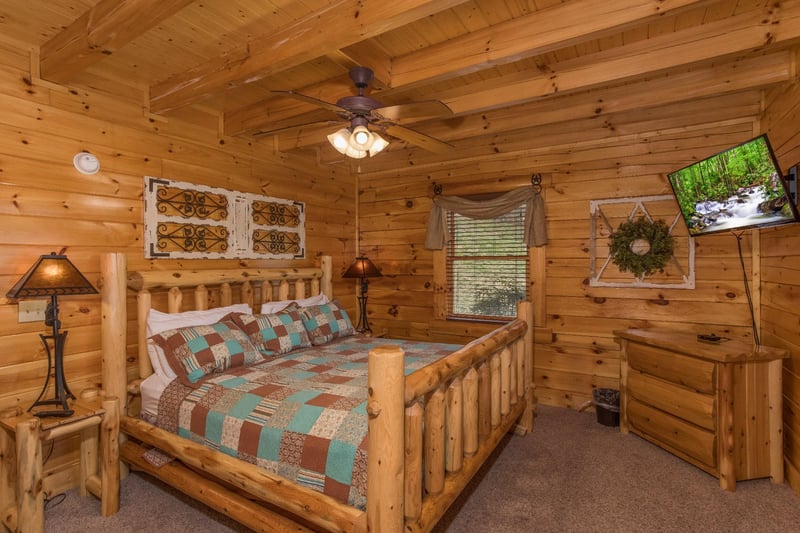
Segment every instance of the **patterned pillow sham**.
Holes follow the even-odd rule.
[[[234,323],[226,320],[214,324],[194,326],[167,330],[153,336],[153,341],[163,349],[170,366],[184,385],[197,388],[204,379],[230,368],[247,365],[263,359],[259,352],[252,344],[245,333]]]
[[[297,348],[312,346],[296,305],[291,305],[279,313],[253,315],[238,313],[232,313],[228,316],[248,337],[251,342],[260,352],[263,356],[268,357],[284,354]]]
[[[299,312],[306,329],[312,345],[320,345],[331,341],[337,338],[355,335],[356,332],[345,310],[340,308],[334,301],[323,305],[305,307],[300,309]]]
[[[167,313],[152,309],[148,312],[146,325],[148,338],[147,347],[149,357],[155,373],[161,374],[171,379],[176,377],[164,354],[163,350],[152,341],[151,337],[156,334],[171,329],[201,325],[211,324],[221,321],[227,315],[234,312],[241,313],[252,313],[252,310],[248,304],[235,304],[230,306],[201,310],[197,310],[174,313]]]

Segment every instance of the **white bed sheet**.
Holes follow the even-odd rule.
[[[155,418],[158,414],[158,406],[160,397],[164,390],[174,378],[170,378],[159,373],[155,373],[142,381],[140,386],[141,398],[141,410],[143,415]]]

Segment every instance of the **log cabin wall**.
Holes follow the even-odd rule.
[[[664,327],[744,338],[751,337],[750,319],[735,238],[728,233],[696,239],[696,289],[605,288],[589,286],[590,200],[671,194],[665,174],[757,135],[762,95],[757,91],[690,104],[674,104],[639,112],[610,114],[603,119],[562,126],[551,114],[547,128],[533,127],[493,138],[494,144],[457,151],[446,165],[419,154],[401,162],[388,156],[374,161],[359,177],[360,247],[382,270],[385,277],[373,280],[369,292],[369,313],[373,329],[385,329],[393,336],[466,342],[489,327],[483,324],[440,320],[434,317],[433,253],[423,246],[433,181],[442,185],[444,194],[467,194],[505,191],[530,184],[531,173],[542,173],[550,242],[543,249],[545,270],[534,283],[545,283],[545,301],[536,303],[545,316],[536,316],[537,334],[535,373],[538,399],[544,404],[576,408],[591,398],[593,387],[619,388],[619,347],[613,340],[612,330],[631,327]],[[752,237],[745,235],[742,245],[751,277]],[[560,108],[570,109],[568,96]]]
[[[763,343],[789,349],[792,355],[784,363],[783,382],[784,450],[786,479],[795,492],[800,494],[800,310],[798,306],[800,291],[800,225],[761,231],[760,240],[761,297],[761,338]],[[783,170],[787,171],[792,166],[800,163],[800,133],[797,118],[800,107],[800,85],[793,83],[770,92],[765,100],[766,106],[762,127],[769,135]]]
[[[694,2],[703,9],[605,38],[602,43],[559,41],[569,50],[527,68],[553,67],[539,83],[532,77],[517,87],[535,94],[517,95],[503,84],[499,100],[484,101],[497,85],[453,82],[451,101],[461,105],[456,119],[424,125],[424,132],[457,144],[457,149],[443,157],[414,148],[391,150],[351,167],[320,164],[307,156],[310,144],[324,143],[316,154],[320,161],[341,162],[320,133],[287,132],[270,142],[253,143],[218,133],[226,120],[202,106],[172,110],[165,118],[143,112],[148,79],[129,81],[123,62],[137,51],[113,55],[109,71],[96,66],[75,74],[89,90],[78,90],[39,80],[38,47],[0,34],[0,190],[3,194],[0,278],[8,289],[40,254],[63,250],[92,281],[96,280],[100,252],[126,250],[131,269],[176,267],[179,262],[143,260],[141,176],[150,175],[306,201],[309,264],[319,252],[334,256],[334,274],[341,272],[358,252],[369,255],[385,275],[371,282],[369,308],[373,329],[399,337],[464,342],[491,329],[491,325],[436,319],[433,300],[441,295],[433,280],[434,254],[422,247],[433,182],[443,185],[445,194],[500,192],[529,184],[532,173],[542,174],[550,241],[537,255],[531,282],[537,305],[536,383],[542,403],[575,408],[588,400],[594,387],[618,387],[619,350],[611,334],[617,328],[657,326],[747,338],[751,329],[735,240],[728,234],[697,239],[696,286],[694,290],[589,287],[589,201],[670,193],[666,173],[768,130],[775,139],[784,166],[800,160],[794,124],[798,99],[795,86],[767,93],[758,89],[796,75],[786,39],[795,39],[794,4],[776,11],[790,18],[778,27],[790,30],[769,34],[782,48],[761,50],[761,35],[748,33],[720,44],[697,46],[691,31],[675,37],[680,47],[673,49],[671,31],[693,26],[697,20],[721,21],[709,35],[733,35],[724,24],[737,12],[750,12],[751,2],[723,2],[704,11],[706,2]],[[786,228],[745,235],[744,250],[765,343],[789,346],[797,355],[797,312],[791,301],[797,289],[797,229]],[[0,407],[30,404],[42,384],[46,363],[38,334],[46,332],[42,322],[18,324],[16,304],[0,301]],[[99,297],[62,298],[61,319],[68,332],[66,374],[74,391],[99,383]],[[785,370],[786,452],[790,480],[799,493],[800,429],[795,412],[800,396],[794,358]],[[75,479],[70,443],[59,443],[47,463],[46,491],[71,485]],[[89,178],[72,169],[72,155],[86,149],[100,156],[101,173]],[[710,55],[694,56],[685,73],[662,73],[689,46]],[[354,317],[356,283],[335,278],[336,292]],[[260,101],[233,114],[240,119],[274,112]],[[417,60],[412,44],[393,53],[408,66]],[[338,81],[312,92],[329,100],[342,89]],[[330,58],[320,61],[318,48],[309,70],[324,72]],[[376,69],[384,82],[393,80],[383,59]],[[292,86],[297,89],[327,79],[321,75]],[[628,19],[620,14],[607,20],[625,29]],[[650,49],[637,40],[664,35]],[[611,81],[614,89],[595,93],[591,88]],[[590,57],[584,63],[568,64],[575,53]],[[753,27],[769,13],[739,23]],[[570,2],[550,0],[537,4],[570,6]],[[550,84],[549,76],[560,71],[563,80]],[[131,366],[135,366],[136,347],[130,346]],[[457,45],[444,48],[456,54],[464,50]],[[632,44],[631,49],[613,50],[620,43]],[[340,37],[336,49],[351,43]],[[641,80],[626,79],[640,70]],[[465,26],[459,16],[452,28]],[[613,77],[616,64],[626,67]],[[742,62],[725,61],[740,54]]]
[[[148,175],[306,202],[307,259],[303,261],[221,261],[226,268],[238,263],[253,266],[313,265],[318,254],[332,255],[337,296],[355,313],[354,286],[340,281],[339,275],[354,257],[355,225],[354,179],[351,174],[295,157],[274,155],[269,144],[250,144],[218,133],[218,116],[190,111],[168,119],[143,114],[143,94],[108,79],[96,79],[97,91],[75,90],[39,80],[31,72],[31,51],[0,41],[0,188],[2,199],[0,210],[0,284],[3,288],[0,311],[0,409],[16,405],[26,408],[35,400],[43,384],[48,362],[39,335],[50,333],[43,322],[18,323],[18,305],[5,299],[5,294],[41,254],[63,251],[91,282],[97,283],[100,253],[111,251],[126,251],[130,269],[167,269],[189,264],[200,266],[207,261],[144,260],[142,178]],[[101,361],[100,326],[100,296],[59,298],[62,329],[68,331],[65,354],[65,375],[73,393],[100,384]],[[77,477],[75,446],[78,439],[58,441],[45,467],[47,494],[75,485]],[[73,155],[83,149],[99,156],[101,171],[93,176],[82,175],[72,166]],[[136,368],[136,346],[129,345],[130,368]],[[135,298],[129,299],[128,317],[135,318]],[[132,325],[129,340],[135,343],[135,330]],[[184,308],[192,303],[184,298]]]

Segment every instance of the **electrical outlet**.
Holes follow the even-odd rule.
[[[18,303],[18,323],[45,321],[45,312],[48,304],[48,300],[23,300]]]

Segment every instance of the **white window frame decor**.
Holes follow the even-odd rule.
[[[159,258],[258,259],[305,259],[305,204],[301,202],[153,177],[144,176],[144,229],[145,257],[151,259]]]
[[[672,195],[633,197],[590,201],[590,286],[599,287],[629,287],[691,289],[695,289],[695,253],[694,240],[689,235],[683,224],[680,212]],[[612,233],[616,229],[604,210],[609,211],[613,207],[617,212],[626,208],[625,204],[631,205],[625,221],[632,221],[642,219],[652,222],[663,219],[668,229],[668,236],[685,241],[685,246],[679,246],[664,266],[677,275],[665,282],[664,276],[649,276],[645,274],[639,277],[626,272],[621,274],[615,269],[609,269],[614,259],[610,253],[608,244]],[[665,204],[675,204],[675,208],[667,216],[651,214],[657,204],[662,212]],[[614,281],[608,281],[609,270],[615,271]],[[629,281],[619,279],[625,276],[631,277]]]

